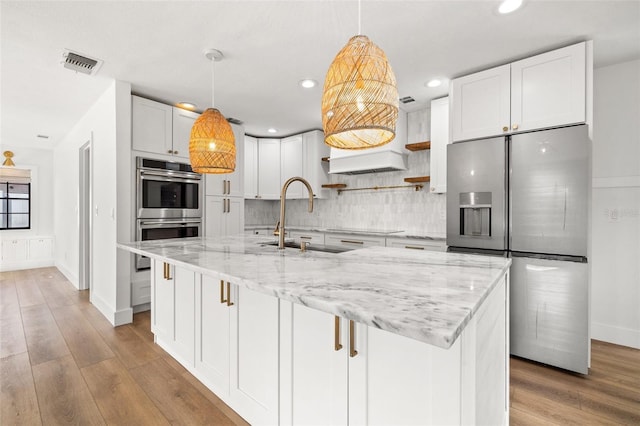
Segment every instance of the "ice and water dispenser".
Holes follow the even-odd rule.
[[[459,194],[460,230],[460,235],[465,236],[480,237],[484,236],[491,237],[491,222],[492,196],[492,192],[466,192]]]

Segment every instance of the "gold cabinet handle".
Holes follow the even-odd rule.
[[[363,245],[364,243],[363,241],[349,240],[341,240],[341,243],[356,244]]]
[[[172,150],[168,150],[167,153],[171,154],[174,152]]]
[[[164,262],[163,267],[163,272],[164,278],[165,280],[169,280],[173,279],[171,277],[170,271],[171,272],[170,268],[170,264]]]
[[[340,342],[340,318],[337,316],[335,316],[334,325],[334,350],[337,351],[341,350],[343,347],[341,343]]]
[[[311,240],[313,238],[309,236],[300,236],[300,240],[301,239]]]
[[[517,130],[518,128],[518,124],[513,124],[512,127],[513,130]]]
[[[349,327],[349,331],[350,337],[349,335],[350,343],[350,354],[349,352],[350,357],[354,357],[359,354],[358,353],[358,352],[355,348],[355,325],[353,320],[350,320]]]
[[[231,181],[229,180],[225,181],[227,182],[227,194],[230,195]]]
[[[405,245],[406,250],[407,249],[424,250],[424,247],[416,246]]]
[[[220,280],[220,303],[223,304],[227,303],[227,301],[224,296],[224,281],[222,280]]]
[[[506,132],[510,129],[509,128],[508,126],[503,126],[502,130],[504,131],[502,132]]]
[[[179,151],[175,150],[172,152],[177,155],[179,153],[177,152]]]
[[[230,199],[227,199],[227,213],[230,213]]]
[[[231,283],[227,282],[227,292],[226,296],[227,300],[226,299],[227,306],[233,306],[234,304],[230,299],[230,284]]]

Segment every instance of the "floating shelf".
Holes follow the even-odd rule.
[[[404,178],[404,181],[410,183],[417,183],[430,182],[430,176],[423,176],[419,177],[412,177]]]
[[[405,148],[411,151],[417,151],[426,150],[430,149],[431,142],[429,141],[424,141],[426,142],[422,142],[407,144],[406,143]]]
[[[342,189],[347,187],[347,184],[337,183],[335,184],[324,184],[323,183],[322,188],[335,189]]]

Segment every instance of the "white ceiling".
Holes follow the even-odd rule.
[[[211,104],[211,62],[202,55],[207,48],[221,49],[226,59],[215,64],[215,103],[225,116],[243,120],[247,134],[274,137],[265,130],[271,126],[279,130],[276,137],[321,127],[320,104],[322,85],[328,66],[349,38],[358,32],[358,1],[138,1],[107,2],[95,1],[4,1],[0,2],[1,44],[1,141],[3,145],[50,148],[63,138],[114,79],[130,82],[134,93],[171,104],[181,101],[195,102],[201,111]],[[396,75],[400,97],[411,96],[417,101],[402,108],[416,110],[448,92],[447,81],[438,89],[427,88],[424,84],[432,78],[449,79],[579,41],[593,39],[595,67],[599,67],[640,58],[640,1],[526,1],[522,9],[508,16],[497,15],[498,1],[426,1],[362,0],[362,31],[385,51]],[[104,64],[94,77],[67,70],[60,65],[64,48],[104,60]],[[297,82],[310,77],[321,83],[315,89],[303,90]],[[37,138],[37,134],[49,135],[48,141]]]

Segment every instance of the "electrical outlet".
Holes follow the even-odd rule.
[[[605,209],[605,214],[607,217],[609,223],[617,223],[620,221],[620,217],[619,210],[616,208]]]

